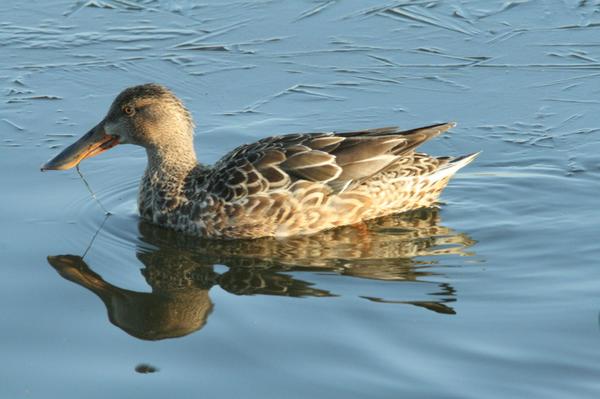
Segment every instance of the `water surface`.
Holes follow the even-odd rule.
[[[4,97],[0,115],[0,290],[3,300],[0,306],[0,398],[190,397],[283,397],[590,398],[598,396],[600,371],[598,214],[600,71],[600,4],[596,1],[251,1],[55,1],[5,2],[0,5],[0,85]],[[150,81],[166,84],[183,98],[197,120],[196,148],[201,161],[211,163],[233,147],[271,134],[304,131],[346,130],[395,125],[410,128],[454,119],[460,125],[422,148],[435,155],[459,155],[483,150],[483,154],[451,181],[439,207],[375,221],[366,229],[347,228],[287,241],[268,240],[217,244],[186,237],[140,222],[135,207],[137,184],[146,162],[142,149],[124,145],[82,164],[82,171],[112,216],[106,218],[74,171],[40,174],[39,166],[100,120],[115,95],[125,87]]]

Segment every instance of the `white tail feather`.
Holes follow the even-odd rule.
[[[430,177],[434,181],[441,180],[445,178],[450,177],[456,173],[460,169],[472,162],[481,152],[475,153],[459,157],[452,160],[433,173]]]

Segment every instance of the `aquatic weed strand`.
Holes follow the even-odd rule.
[[[106,213],[104,219],[98,229],[97,229],[89,243],[84,252],[81,256],[82,259],[84,259],[91,248],[97,237],[103,228],[106,222],[111,215],[110,213]]]
[[[100,207],[105,213],[108,217],[109,216],[113,214],[107,210],[102,204],[97,197],[89,184],[83,175],[80,170],[79,165],[76,165],[76,170],[85,185],[87,189],[90,193],[92,197],[97,203]]]

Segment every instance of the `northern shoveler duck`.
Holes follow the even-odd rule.
[[[97,155],[118,144],[134,144],[146,148],[148,164],[140,186],[138,201],[139,211],[142,217],[156,224],[197,236],[213,238],[254,238],[270,236],[281,237],[310,234],[323,230],[418,208],[432,206],[454,173],[477,157],[477,153],[456,158],[431,156],[414,151],[417,146],[454,126],[454,123],[439,124],[405,131],[392,127],[341,133],[328,132],[292,134],[268,137],[236,148],[211,167],[198,163],[193,144],[194,125],[191,115],[182,102],[169,89],[157,84],[145,84],[125,89],[117,96],[104,119],[80,139],[42,166],[42,170],[65,170],[75,166],[84,159]]]

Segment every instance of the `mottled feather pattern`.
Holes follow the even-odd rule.
[[[414,152],[415,147],[453,126],[453,124],[442,124],[403,132],[395,128],[386,128],[344,133],[309,133],[269,137],[237,148],[226,155],[211,168],[199,166],[186,176],[184,184],[169,183],[147,171],[140,191],[140,208],[142,216],[162,225],[200,236],[219,238],[254,238],[266,236],[282,237],[308,234],[404,211],[433,205],[455,170],[442,178],[436,178],[436,172],[453,161],[447,157],[437,158]]]

